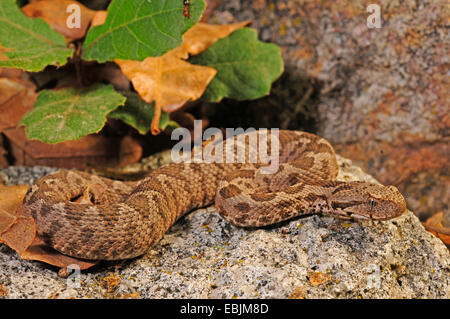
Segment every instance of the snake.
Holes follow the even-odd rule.
[[[63,254],[78,258],[94,260],[113,260],[133,258],[144,254],[159,241],[173,224],[184,215],[192,210],[214,204],[216,210],[224,220],[238,227],[255,228],[277,224],[295,217],[315,214],[359,221],[366,220],[386,220],[400,216],[406,209],[405,199],[396,187],[360,181],[336,181],[339,168],[334,149],[327,140],[316,135],[301,131],[279,130],[255,130],[223,139],[218,139],[202,146],[204,157],[198,160],[198,149],[184,159],[164,165],[151,171],[142,179],[135,181],[119,181],[76,170],[61,170],[43,177],[30,187],[24,198],[22,208],[25,214],[33,217],[38,235],[45,243]]]

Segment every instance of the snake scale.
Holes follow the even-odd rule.
[[[347,219],[385,220],[401,215],[406,209],[405,199],[394,186],[385,186],[363,182],[344,182],[336,181],[338,166],[334,150],[328,141],[310,133],[280,130],[278,136],[278,170],[271,174],[264,173],[262,169],[270,164],[266,159],[253,163],[249,160],[257,151],[252,139],[261,135],[259,131],[250,132],[215,143],[211,155],[225,157],[229,152],[236,154],[240,149],[245,148],[245,160],[231,162],[223,161],[197,163],[193,161],[168,164],[152,171],[140,181],[128,182],[117,181],[77,171],[64,170],[45,176],[32,185],[24,199],[23,206],[24,213],[32,215],[36,223],[38,235],[49,245],[64,254],[79,258],[108,260],[132,258],[143,254],[163,237],[164,233],[183,215],[194,209],[215,203],[216,208],[222,218],[235,225],[243,227],[258,227],[277,223],[298,216],[312,214],[325,214]],[[276,149],[271,139],[267,139],[267,154]],[[224,146],[233,140],[232,148]]]

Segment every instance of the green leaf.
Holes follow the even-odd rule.
[[[5,67],[18,68],[34,72],[40,71],[48,65],[63,65],[67,62],[67,58],[73,54],[73,50],[67,47],[64,37],[53,29],[40,18],[30,18],[25,16],[17,6],[15,0],[0,0],[0,67]]]
[[[183,16],[184,5],[182,0],[115,0],[109,5],[107,18],[104,24],[93,28],[88,33],[83,47],[84,53],[83,57],[88,60],[96,60],[103,62],[116,59],[135,60],[141,61],[150,56],[159,56],[181,44],[183,34],[198,21],[205,7],[205,0],[190,0],[190,14],[188,18]]]
[[[75,140],[83,136],[100,131],[103,127],[106,121],[106,116],[120,105],[125,104],[125,97],[115,91],[111,85],[98,85],[92,87],[80,89],[44,90],[40,92],[33,109],[24,116],[19,124],[26,126],[26,135],[31,139],[37,139],[47,143],[57,143],[68,140]]]
[[[153,117],[154,113],[154,107],[153,103],[149,104],[142,100],[139,95],[133,92],[121,92],[127,99],[124,107],[119,108],[108,115],[109,118],[119,119],[123,121],[133,127],[137,129],[141,134],[145,134],[149,131]],[[160,120],[160,128],[165,129],[170,124],[169,118],[169,114],[165,112],[162,112]]]
[[[280,48],[273,44],[264,43],[258,40],[255,29],[245,28],[233,32],[229,37],[221,39],[216,42],[204,52],[191,58],[189,62],[215,68],[218,72],[207,88],[201,99],[213,102],[217,102],[226,97],[238,100],[247,100],[259,98],[270,93],[271,84],[280,76],[284,68]]]

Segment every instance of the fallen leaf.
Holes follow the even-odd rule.
[[[142,99],[148,103],[155,102],[155,111],[151,127],[152,134],[158,134],[160,131],[159,122],[162,110],[166,112],[172,112],[178,109],[190,100],[195,100],[201,97],[206,88],[217,72],[214,68],[190,64],[184,60],[189,57],[189,54],[197,54],[205,50],[217,40],[227,36],[234,31],[247,25],[249,21],[228,25],[210,25],[203,23],[198,23],[185,33],[183,39],[183,44],[160,57],[149,57],[142,61],[120,60],[115,60],[122,70],[125,75],[131,80],[136,90]]]
[[[24,253],[34,240],[36,235],[36,226],[34,221],[32,217],[21,216],[15,216],[14,221],[11,225],[1,232],[0,237],[0,241],[17,252],[21,258]]]
[[[123,166],[137,162],[140,158],[142,154],[142,148],[138,142],[132,138],[108,137],[102,135],[96,134],[85,136],[76,141],[68,141],[56,144],[49,144],[33,140],[29,140],[26,136],[24,127],[17,128],[5,129],[3,133],[8,140],[11,147],[10,154],[14,161],[14,165],[27,166],[40,165],[63,168],[70,168],[87,169],[93,167],[112,167]]]
[[[32,109],[37,97],[37,93],[35,91],[35,86],[29,81],[11,78],[0,78],[0,133],[3,129],[16,127],[25,113]]]
[[[33,217],[24,215],[21,208],[23,199],[29,187],[25,185],[9,186],[4,186],[0,185],[0,242],[5,244],[17,252],[20,258],[28,260],[38,260],[58,267],[65,268],[76,265],[81,269],[86,269],[98,263],[97,261],[82,260],[64,255],[58,252],[44,243],[42,239],[36,236],[36,227]]]
[[[12,69],[1,69],[1,76],[15,76],[13,77],[0,77],[0,132],[5,135],[0,137],[0,145],[4,144],[1,140],[7,141],[10,146],[8,153],[0,146],[0,167],[4,167],[8,165],[7,156],[11,157],[16,165],[42,165],[69,168],[85,169],[91,166],[124,166],[138,161],[142,154],[142,148],[137,141],[127,138],[110,138],[99,135],[90,135],[73,142],[65,142],[51,145],[37,141],[29,140],[26,136],[23,128],[16,128],[21,119],[28,111],[32,110],[38,95],[34,84],[30,81],[21,78],[21,72],[16,72]],[[118,143],[120,148],[115,147]]]
[[[137,61],[123,60],[114,61],[119,65],[126,76],[130,78],[136,90],[144,101],[148,103],[155,102],[155,109],[151,129],[153,134],[159,133],[159,123],[162,110],[169,112],[176,110],[188,101],[200,98],[209,83],[215,75],[217,71],[213,68],[193,65],[177,57],[174,51],[170,51],[162,56],[157,58],[150,57],[141,62]]]
[[[26,73],[23,71],[19,69],[9,68],[0,68],[0,78],[11,78],[18,79],[22,77],[24,74],[26,77]]]
[[[225,38],[233,32],[250,24],[251,20],[241,22],[227,25],[216,25],[204,23],[198,23],[195,25],[184,34],[182,47],[190,54],[194,55],[198,54],[202,52],[212,45],[216,41],[221,38]]]
[[[87,269],[97,264],[100,261],[87,260],[79,259],[62,254],[47,245],[37,236],[31,245],[21,255],[20,253],[20,258],[27,260],[34,260],[41,261],[48,264],[62,268],[62,270],[69,268],[75,268],[72,266],[76,265],[81,270]]]
[[[89,25],[96,12],[86,7],[77,1],[67,0],[41,0],[43,1],[34,2],[22,7],[22,12],[29,17],[35,18],[40,17],[52,27],[56,31],[63,35],[69,41],[83,38],[86,34]],[[80,14],[79,25],[74,24],[76,21],[71,18],[75,11],[71,10],[69,6],[78,6]]]
[[[23,199],[29,187],[27,185],[5,186],[0,185],[0,242],[5,244],[16,251],[20,255],[29,247],[35,238],[36,228],[33,218],[29,216],[24,216],[21,209]]]
[[[18,213],[18,209],[21,207],[21,203],[29,187],[26,185],[9,186],[5,186],[0,184],[0,233],[2,232],[12,225],[14,222]]]
[[[426,222],[422,223],[426,230],[430,232],[440,239],[450,248],[450,228],[448,227],[443,226],[442,221],[443,221],[444,213],[442,212],[438,212],[432,216],[427,219]]]

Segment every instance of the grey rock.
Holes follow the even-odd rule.
[[[450,298],[450,254],[444,244],[424,229],[412,212],[408,212],[396,219],[380,222],[355,222],[339,220],[331,217],[311,216],[296,219],[274,226],[261,229],[245,229],[234,227],[226,222],[210,207],[190,213],[177,222],[157,245],[144,256],[128,261],[106,262],[67,279],[58,277],[57,269],[36,261],[21,260],[16,253],[4,245],[0,245],[0,284],[7,292],[6,298],[111,298],[136,293],[142,298],[352,298]],[[376,181],[348,160],[338,157],[341,169],[338,179],[343,180],[357,180]],[[117,277],[117,284],[108,286],[104,279],[109,276]],[[29,168],[30,175],[40,175]],[[2,170],[2,174],[9,174],[12,170]],[[79,282],[71,281],[75,277]]]

